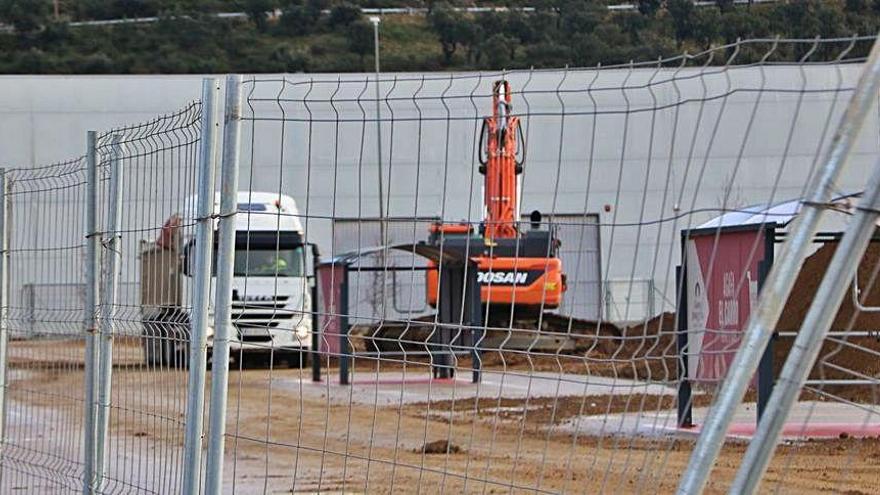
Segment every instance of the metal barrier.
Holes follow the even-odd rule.
[[[694,54],[621,67],[492,73],[313,76],[270,75],[204,80],[199,101],[153,121],[86,136],[85,155],[65,163],[0,173],[0,404],[2,432],[0,491],[109,493],[398,492],[699,492],[707,486],[748,494],[775,484],[870,492],[876,480],[846,476],[852,468],[873,469],[870,461],[827,448],[880,433],[875,313],[880,252],[872,248],[880,178],[860,193],[880,151],[875,132],[857,138],[864,121],[875,131],[880,63],[874,36],[824,40],[746,40]],[[810,253],[819,228],[840,238]],[[724,447],[730,435],[754,438],[746,450]],[[761,361],[772,355],[758,380],[760,396],[747,393]],[[734,480],[710,468],[742,464]],[[773,457],[781,437],[819,439],[786,445]],[[815,463],[819,451],[824,475],[801,467]]]

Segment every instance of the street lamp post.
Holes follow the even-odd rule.
[[[380,90],[380,70],[379,29],[380,17],[376,16],[372,16],[368,19],[373,26],[374,34],[375,87],[376,105],[377,147],[377,156],[379,207],[380,233],[380,237],[382,245],[386,244],[384,200],[382,164],[382,148],[381,125]]]

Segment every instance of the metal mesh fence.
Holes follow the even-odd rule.
[[[229,77],[222,120],[216,81],[206,80],[201,101],[149,122],[90,136],[87,156],[68,163],[5,172],[0,350],[5,412],[2,451],[2,491],[114,493],[445,492],[625,492],[714,491],[797,490],[872,491],[872,456],[878,446],[877,271],[875,230],[880,119],[876,98],[878,56],[865,57],[874,37],[834,40],[749,40],[691,55],[628,66],[498,73]],[[745,447],[729,438],[760,438]]]
[[[7,250],[10,294],[4,324],[8,337],[5,376],[5,420],[3,442],[3,475],[1,491],[9,493],[19,490],[49,493],[76,490],[80,487],[83,464],[81,446],[85,397],[82,376],[85,360],[85,335],[83,325],[88,309],[78,301],[71,301],[61,293],[53,291],[40,303],[38,332],[34,332],[33,311],[27,299],[16,295],[24,295],[23,288],[36,283],[82,284],[85,276],[82,261],[85,256],[85,222],[86,166],[84,157],[73,161],[27,170],[12,170],[5,174],[5,223],[8,227]]]
[[[144,123],[110,131],[97,137],[96,152],[100,181],[99,202],[102,214],[98,226],[102,242],[103,275],[99,305],[102,362],[98,372],[98,453],[96,485],[102,493],[150,492],[165,493],[180,490],[183,466],[184,414],[190,406],[187,402],[187,373],[194,284],[180,267],[194,263],[191,246],[196,220],[197,170],[202,104],[194,103],[177,112]]]
[[[789,221],[798,213],[773,210],[790,201],[800,207],[816,170],[822,170],[838,123],[862,68],[860,57],[873,38],[820,41],[753,40],[653,64],[594,69],[446,75],[320,78],[252,77],[243,83],[240,191],[294,198],[298,207],[278,214],[300,220],[304,239],[322,248],[314,308],[318,369],[287,371],[273,346],[262,369],[238,368],[230,376],[225,485],[244,492],[333,490],[348,491],[673,491],[741,340]],[[512,87],[510,114],[520,120],[517,185],[516,242],[524,243],[529,231],[549,231],[562,245],[542,254],[514,255],[517,260],[561,258],[568,285],[561,304],[550,302],[546,285],[535,300],[493,302],[485,286],[529,284],[498,264],[503,243],[488,238],[487,196],[494,194],[480,169],[487,154],[483,122],[493,112],[493,83],[501,78]],[[878,145],[876,133],[863,136],[850,160],[854,164],[834,182],[835,196],[860,191]],[[773,381],[772,362],[752,384],[731,433],[750,435]],[[829,478],[845,487],[847,460],[834,457]],[[463,279],[453,271],[431,273],[455,261],[456,249],[465,249]],[[409,314],[398,303],[402,278],[412,281],[402,291],[421,311]],[[264,275],[241,274],[258,297]],[[842,230],[847,217],[830,215],[824,229]],[[724,461],[734,463],[742,451],[736,445],[722,451]],[[799,63],[776,63],[779,53],[801,53]],[[733,472],[713,478],[714,487],[729,486]],[[775,351],[777,369],[790,348],[780,343]],[[730,213],[753,217],[752,222],[731,221]],[[876,104],[872,104],[867,122],[876,127]],[[543,219],[533,223],[527,211],[540,210]],[[482,293],[475,307],[467,287]],[[794,470],[809,464],[795,453]],[[468,285],[467,270],[475,271],[476,286]],[[854,407],[874,411],[872,399]],[[779,232],[765,235],[763,228],[777,224]],[[243,481],[255,472],[263,484]],[[794,313],[786,324],[800,325]],[[577,267],[577,257],[592,267]]]
[[[102,493],[167,493],[179,489],[182,463],[183,414],[186,410],[186,375],[189,332],[185,319],[189,286],[181,279],[178,287],[144,280],[144,262],[154,276],[170,270],[176,258],[161,251],[183,250],[182,240],[192,229],[192,202],[194,197],[196,157],[200,133],[201,104],[195,103],[180,111],[143,124],[117,129],[91,138],[89,155],[70,162],[39,168],[7,171],[8,306],[5,323],[9,338],[6,430],[3,445],[3,492],[54,493],[80,491],[85,486]],[[173,213],[189,219],[172,231],[165,222]],[[163,304],[176,298],[177,313],[162,310]],[[91,263],[88,244],[94,241],[95,255]],[[94,476],[92,485],[84,484],[89,472]]]

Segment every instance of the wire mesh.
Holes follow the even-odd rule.
[[[46,167],[9,171],[9,306],[6,322],[10,338],[8,369],[7,419],[3,450],[3,491],[25,490],[30,493],[55,493],[82,490],[84,471],[84,434],[86,343],[88,336],[84,322],[101,316],[100,326],[112,337],[106,386],[109,402],[94,409],[107,414],[107,434],[97,436],[105,461],[97,468],[103,473],[97,484],[101,493],[166,493],[179,489],[183,413],[186,407],[186,353],[179,350],[189,341],[185,318],[188,286],[182,276],[176,285],[160,284],[160,275],[180,264],[174,253],[181,254],[193,219],[186,220],[194,192],[195,152],[199,139],[200,104],[194,103],[178,112],[97,136],[98,198],[97,236],[102,239],[103,281],[109,280],[110,259],[118,253],[117,282],[114,291],[105,282],[98,307],[88,308],[86,270],[88,170],[85,158]],[[116,173],[121,173],[120,225],[109,223],[110,185]],[[174,213],[182,219],[176,229],[165,221]],[[177,297],[176,312],[164,305]],[[144,283],[143,265],[148,267],[150,278]]]
[[[490,73],[248,77],[245,83],[230,301],[232,327],[226,430],[205,433],[225,436],[224,493],[337,492],[665,492],[674,490],[720,382],[726,374],[766,275],[827,149],[874,37],[833,40],[748,40],[681,57],[615,67]],[[174,493],[183,485],[192,310],[198,162],[203,106],[198,101],[175,113],[99,135],[95,149],[99,174],[98,233],[102,243],[102,289],[96,308],[87,307],[87,159],[7,172],[9,288],[4,327],[9,334],[0,492],[52,493],[81,490],[85,471],[85,322],[96,317],[106,339],[96,369],[98,439],[108,418],[98,485],[101,493]],[[762,488],[779,491],[873,491],[879,420],[875,282],[880,266],[875,242],[866,255],[798,403]],[[859,193],[880,150],[880,109],[873,108],[848,170],[835,184],[835,202],[784,310],[773,344],[773,377],[781,368]],[[513,237],[492,238],[496,226],[486,216],[496,190],[480,171],[491,154],[490,118],[498,79],[509,82],[511,103],[493,109],[520,122],[514,152],[516,209],[506,218]],[[748,437],[753,431],[765,376],[756,378],[734,420],[733,436]],[[728,488],[745,447],[733,441],[723,448],[709,491]],[[118,184],[119,225],[114,225],[114,183]],[[566,276],[550,280],[551,264]]]
[[[2,452],[2,483],[0,491],[11,493],[17,490],[48,493],[78,490],[81,486],[82,454],[81,449],[84,396],[82,373],[84,365],[85,336],[82,323],[85,318],[85,305],[64,288],[83,285],[86,168],[84,157],[70,161],[31,169],[15,169],[7,172],[9,300],[4,323],[9,336],[6,376],[6,416]],[[46,291],[35,289],[44,284],[55,284],[54,289]]]
[[[193,285],[190,278],[192,239],[196,217],[195,206],[197,191],[196,179],[200,133],[201,103],[195,102],[176,112],[147,122],[110,131],[98,136],[96,151],[101,179],[99,229],[103,239],[103,280],[108,278],[115,249],[119,285],[113,294],[104,284],[98,311],[113,338],[110,356],[101,355],[112,364],[109,381],[110,396],[103,475],[97,482],[102,493],[167,493],[179,490],[182,478],[184,413],[187,408],[187,377]],[[114,226],[111,204],[118,200],[119,224]],[[118,181],[120,194],[114,199],[113,180]],[[114,236],[117,240],[115,246],[108,242]],[[118,290],[129,286],[137,290]]]
[[[322,264],[311,283],[318,285],[314,311],[295,303],[276,312],[316,317],[317,347],[309,356],[320,361],[323,381],[315,383],[305,369],[286,370],[287,355],[271,333],[261,345],[241,350],[231,377],[225,484],[235,493],[290,491],[624,492],[673,489],[721,379],[737,347],[775,247],[792,215],[766,210],[791,200],[798,204],[827,147],[873,38],[838,40],[749,40],[692,55],[621,67],[493,73],[317,77],[256,76],[245,80],[241,195],[293,198],[297,209],[255,211],[251,205],[238,216],[301,222],[302,242],[319,244]],[[558,233],[558,227],[572,226],[560,248],[570,253],[561,268],[569,277],[565,305],[593,308],[580,313],[559,311],[540,288],[538,300],[480,305],[478,320],[471,320],[459,294],[451,320],[440,319],[444,300],[425,306],[432,265],[414,251],[431,245],[432,219],[459,227],[479,239],[465,248],[465,258],[492,257],[493,244],[483,239],[486,191],[479,161],[486,152],[480,129],[492,110],[493,81],[508,80],[512,89],[512,115],[521,119],[523,172],[518,178],[520,208],[513,220],[522,240],[531,229]],[[689,238],[700,233],[700,286],[715,291],[703,309],[706,323],[681,310],[690,282],[676,283],[678,266],[688,260]],[[837,184],[838,195],[860,191],[877,149],[877,110],[873,110],[849,171]],[[846,459],[836,456],[824,478],[806,474],[810,448],[794,446],[797,489],[813,484],[869,490],[865,480],[845,478]],[[728,231],[719,226],[737,214],[756,217],[751,227],[777,226],[773,233],[740,239],[731,254]],[[238,275],[249,298],[267,297],[260,286],[291,281],[271,271]],[[694,428],[680,428],[676,405],[683,385],[691,385]],[[754,429],[757,390],[749,394],[737,423],[744,433]],[[484,288],[518,276],[480,265],[478,279]],[[735,465],[742,446],[726,447],[721,462]],[[440,253],[453,253],[453,234],[439,236]],[[724,470],[711,487],[727,487],[733,472]],[[841,230],[847,217],[837,215],[826,228]],[[534,209],[544,214],[534,227],[527,214]],[[776,350],[777,364],[786,352],[780,336]],[[875,412],[875,400],[854,407]],[[265,359],[248,362],[260,347]],[[587,271],[577,261],[598,265]],[[685,335],[684,354],[676,347]],[[786,325],[799,325],[793,313]]]

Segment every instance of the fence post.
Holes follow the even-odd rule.
[[[115,332],[115,316],[119,269],[121,257],[120,247],[122,181],[123,173],[121,136],[115,134],[111,139],[111,149],[109,195],[105,248],[108,255],[103,289],[101,293],[100,338],[98,357],[99,366],[97,411],[95,443],[95,490],[100,491],[106,463],[105,454],[108,434],[111,398],[113,351],[113,339]]]
[[[233,329],[231,314],[232,286],[236,231],[236,221],[241,115],[241,75],[229,75],[226,79],[226,97],[224,113],[224,131],[221,170],[221,198],[219,216],[215,308],[212,366],[212,377],[209,412],[209,432],[206,477],[206,493],[220,495],[222,487],[226,412],[228,394],[229,344],[230,333]]]
[[[216,137],[219,125],[217,112],[219,89],[219,79],[206,77],[202,82],[202,111],[197,176],[198,192],[195,218],[197,222],[194,255],[192,307],[185,428],[183,486],[182,494],[198,494],[201,469],[201,453],[203,430],[203,415],[205,394],[208,309],[210,301],[211,265],[213,246],[213,226],[214,184],[216,153]]]
[[[322,332],[319,332],[320,327],[319,310],[320,312],[318,299],[319,295],[318,286],[320,282],[318,278],[318,268],[320,264],[320,255],[316,244],[311,244],[312,256],[312,284],[311,291],[312,313],[311,317],[312,321],[311,350],[310,361],[312,372],[312,382],[321,382],[321,371],[320,348]]]
[[[9,219],[9,203],[8,186],[5,169],[0,169],[0,442],[5,442],[6,399],[7,377],[7,354],[8,332],[7,322],[8,292],[9,288],[8,281],[8,249],[10,224]]]
[[[675,333],[676,337],[678,381],[677,398],[677,427],[682,428],[690,428],[694,426],[693,421],[692,386],[690,381],[688,355],[689,351],[688,342],[689,335],[687,319],[688,309],[688,295],[686,291],[686,271],[687,261],[685,257],[687,252],[685,248],[686,236],[682,236],[682,259],[681,266],[676,267],[676,288],[677,308]]]
[[[95,481],[96,439],[95,421],[96,407],[96,369],[98,362],[98,338],[96,316],[100,277],[99,248],[99,235],[97,226],[98,210],[98,184],[96,150],[96,133],[90,130],[87,134],[87,201],[85,233],[86,241],[86,263],[85,326],[86,333],[84,370],[85,390],[84,419],[84,466],[83,493],[88,495],[96,491]]]
[[[835,190],[835,184],[846,163],[869,109],[873,106],[880,83],[880,42],[875,42],[846,110],[843,115],[824,159],[824,166],[819,169],[812,181],[801,211],[791,227],[778,262],[771,269],[757,307],[750,319],[740,347],[732,362],[727,376],[709,413],[678,487],[678,494],[701,493],[723,444],[734,413],[742,399],[770,339],[812,242],[827,203]]]

